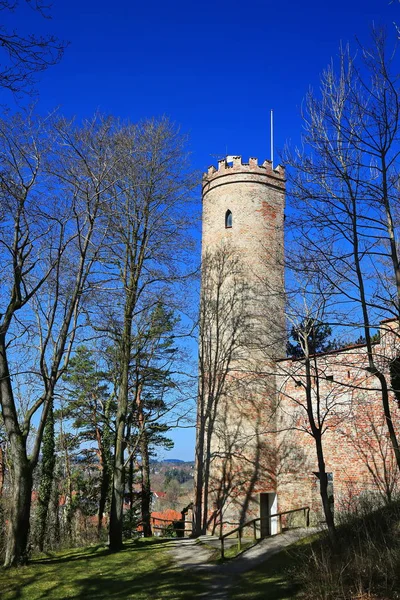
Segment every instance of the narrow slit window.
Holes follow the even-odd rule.
[[[225,228],[232,228],[232,212],[229,210],[226,211],[225,220]]]

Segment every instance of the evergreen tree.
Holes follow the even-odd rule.
[[[79,438],[82,443],[91,442],[96,444],[95,452],[100,466],[100,488],[98,506],[98,527],[99,535],[102,528],[103,517],[109,497],[112,472],[112,441],[111,422],[112,414],[115,409],[115,402],[109,390],[108,374],[98,369],[92,350],[84,346],[78,347],[75,356],[71,359],[68,370],[64,378],[68,388],[67,401],[64,417],[72,419],[72,426],[79,431]]]
[[[164,434],[171,428],[166,423],[161,422],[162,417],[168,412],[169,408],[166,399],[166,394],[177,387],[173,377],[172,366],[177,357],[177,349],[174,345],[174,338],[173,331],[178,321],[173,312],[165,307],[163,303],[159,302],[150,315],[149,322],[144,324],[136,338],[132,363],[134,398],[134,412],[136,424],[136,434],[139,439],[138,447],[141,458],[141,507],[144,537],[151,536],[151,526],[150,521],[151,507],[150,457],[152,448],[159,447],[171,448],[173,444]]]
[[[301,323],[299,328],[292,326],[290,333],[290,338],[287,344],[287,355],[296,358],[301,358],[304,354],[299,335],[297,330],[304,331],[309,331],[307,342],[310,354],[315,354],[332,351],[339,348],[339,344],[334,340],[330,340],[332,333],[331,327],[327,324],[315,320],[314,323],[310,323],[310,318],[305,318]]]

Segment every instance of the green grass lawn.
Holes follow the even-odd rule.
[[[154,539],[141,539],[127,544],[121,552],[113,554],[109,552],[105,546],[96,546],[74,549],[33,559],[28,566],[8,570],[0,569],[0,600],[60,600],[71,598],[86,600],[130,599],[141,600],[175,599],[179,600],[192,598],[202,591],[202,584],[199,576],[177,569],[167,551],[168,542]]]

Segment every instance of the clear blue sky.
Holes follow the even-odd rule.
[[[96,109],[135,121],[146,117],[167,115],[189,133],[194,166],[202,170],[217,160],[211,155],[240,154],[245,158],[256,155],[260,160],[269,157],[269,110],[273,107],[275,115],[275,144],[277,153],[287,139],[298,140],[301,132],[300,106],[308,87],[318,88],[319,73],[336,53],[340,41],[366,40],[372,23],[393,29],[393,21],[400,23],[400,3],[386,0],[284,1],[274,3],[270,0],[226,1],[154,0],[150,2],[131,0],[53,0],[52,20],[44,21],[27,8],[23,8],[6,20],[25,32],[51,32],[70,43],[60,64],[41,75],[38,87],[40,112],[44,112],[57,106],[68,116],[89,117]],[[194,457],[194,432],[186,430],[175,434],[176,446],[169,456],[189,460]],[[2,91],[0,101],[11,103],[11,98]]]

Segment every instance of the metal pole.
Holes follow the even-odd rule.
[[[270,129],[271,137],[270,141],[271,151],[271,159],[272,167],[273,169],[274,161],[274,153],[273,134],[274,134],[273,129],[273,111],[271,108],[270,115]]]

